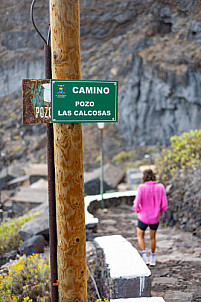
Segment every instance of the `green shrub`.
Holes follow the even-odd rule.
[[[171,145],[168,149],[163,149],[161,157],[157,158],[155,162],[157,174],[159,176],[159,180],[166,184],[174,175],[176,171],[181,169],[184,170],[187,168],[193,167],[200,163],[201,153],[201,130],[193,130],[188,133],[184,133],[180,136],[174,136],[170,138]]]
[[[156,146],[148,146],[146,149],[146,153],[150,155],[155,154],[153,153],[158,153],[159,152],[159,148]]]
[[[100,155],[98,156],[97,157],[95,161],[96,163],[101,161],[101,156]]]
[[[22,241],[19,235],[18,236],[18,231],[24,223],[32,219],[38,215],[40,214],[38,212],[37,214],[25,215],[21,217],[17,218],[10,219],[10,220],[4,223],[2,222],[0,225],[0,257],[6,253],[7,252],[19,246],[22,242]]]
[[[127,160],[128,158],[128,154],[124,151],[123,151],[119,153],[113,157],[112,161],[116,163],[116,164],[120,164]]]
[[[132,150],[128,152],[128,155],[129,159],[135,157],[137,154],[136,150]]]
[[[49,259],[47,260],[42,259],[38,254],[34,254],[28,257],[24,256],[17,261],[10,265],[8,274],[5,276],[0,276],[0,301],[5,301],[9,302],[13,301],[20,302],[41,302],[50,301],[50,268]]]
[[[123,151],[114,156],[112,160],[114,162],[117,164],[121,164],[126,161],[136,156],[136,151],[134,150],[132,150],[128,152]]]
[[[141,159],[143,160],[138,160],[131,163],[128,163],[124,168],[125,171],[127,171],[127,169],[132,168],[137,169],[141,166],[145,166],[150,165],[150,159]]]

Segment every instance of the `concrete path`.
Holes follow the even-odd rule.
[[[156,266],[150,268],[152,273],[152,288],[151,295],[157,297],[163,297],[166,302],[196,302],[201,301],[201,239],[174,228],[165,228],[160,225],[157,233]],[[109,235],[118,234],[123,236],[135,247],[139,250],[138,246],[136,229],[137,219],[136,213],[133,212],[131,207],[127,205],[123,205],[116,208],[111,208],[104,212],[99,209],[95,214],[95,215],[99,220],[97,235]],[[147,229],[145,239],[148,256],[150,251],[149,246],[149,231]]]

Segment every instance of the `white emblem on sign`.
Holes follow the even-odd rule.
[[[50,103],[51,101],[51,88],[50,84],[44,84],[42,85],[44,89],[44,102],[46,102]]]

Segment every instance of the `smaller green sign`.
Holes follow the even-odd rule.
[[[51,109],[52,107],[51,121],[54,123],[69,123],[98,122],[118,122],[118,81],[98,81],[92,80],[88,81],[76,80],[51,80]]]

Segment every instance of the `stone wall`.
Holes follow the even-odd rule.
[[[106,236],[98,237],[94,239],[94,243],[96,247],[96,275],[98,282],[99,291],[101,296],[109,300],[112,299],[124,298],[145,297],[149,297],[151,294],[151,272],[146,265],[140,255],[134,247],[124,238],[120,235],[114,235],[110,236]]]
[[[194,170],[181,171],[175,175],[175,178],[167,188],[167,193],[168,203],[169,209],[162,215],[161,219],[162,223],[166,224],[170,226],[175,226],[180,229],[186,231],[190,232],[194,235],[201,237],[201,201],[200,194],[201,172],[201,167]]]
[[[122,204],[126,204],[131,206],[133,205],[133,201],[135,197],[135,194],[134,194],[130,196],[124,196],[111,197],[108,195],[115,195],[115,193],[108,193],[107,196],[109,197],[105,197],[105,193],[104,196],[104,208],[117,207],[121,205]],[[96,211],[100,208],[101,204],[100,198],[99,200],[95,200],[95,198],[89,205],[87,209],[88,211],[94,215]],[[123,191],[122,194],[123,195]]]

